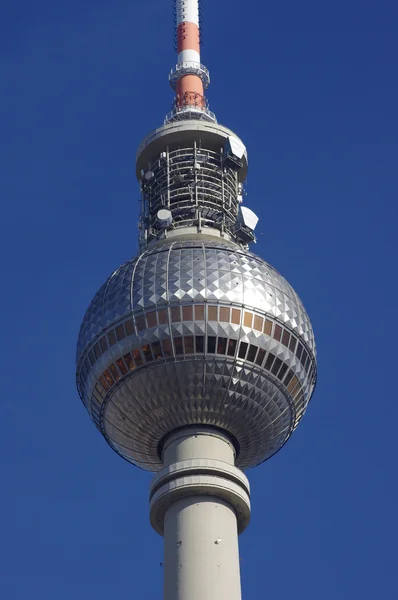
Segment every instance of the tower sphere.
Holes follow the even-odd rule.
[[[235,446],[237,467],[248,468],[266,460],[280,449],[300,421],[313,392],[316,376],[314,336],[308,316],[298,296],[288,282],[268,263],[236,243],[201,235],[201,239],[165,239],[152,243],[137,257],[125,263],[111,275],[97,293],[86,312],[79,334],[77,354],[77,382],[80,395],[93,420],[112,448],[128,461],[150,471],[157,471],[162,467],[161,452],[165,437],[178,428],[193,425],[210,425],[228,433]]]

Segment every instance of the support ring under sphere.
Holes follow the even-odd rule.
[[[295,291],[280,274],[262,259],[232,243],[219,241],[166,241],[152,245],[139,256],[127,262],[114,272],[97,293],[86,312],[80,331],[77,352],[77,384],[80,395],[93,420],[112,447],[127,460],[147,470],[156,471],[163,466],[158,452],[164,437],[178,427],[201,424],[215,426],[228,432],[236,442],[237,466],[247,468],[266,460],[280,449],[300,421],[313,392],[316,378],[316,363],[313,331],[307,314]]]

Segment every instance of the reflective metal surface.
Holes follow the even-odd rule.
[[[80,395],[94,421],[112,447],[130,462],[149,470],[161,469],[158,446],[164,436],[177,427],[192,424],[209,424],[225,429],[238,441],[237,467],[250,467],[272,456],[286,441],[302,416],[314,389],[316,374],[314,336],[308,316],[298,296],[284,278],[262,259],[232,243],[200,241],[154,243],[139,256],[121,266],[102,286],[87,311],[80,331],[77,353],[77,382]]]

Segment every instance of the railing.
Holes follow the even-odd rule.
[[[178,80],[185,75],[189,75],[189,74],[198,76],[202,80],[204,88],[206,90],[210,83],[210,75],[208,69],[203,65],[197,62],[181,62],[176,65],[171,70],[169,76],[169,81],[171,86],[173,90],[176,90]]]
[[[183,106],[179,106],[175,105],[172,111],[167,114],[164,122],[165,124],[181,120],[202,120],[216,123],[217,121],[215,114],[206,107],[207,106],[202,107],[191,105]]]

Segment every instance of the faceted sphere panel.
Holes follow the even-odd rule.
[[[112,395],[105,412],[105,433],[113,448],[128,460],[148,470],[158,470],[162,466],[158,454],[158,442],[169,432],[182,425],[193,425],[198,423],[216,426],[226,430],[239,442],[237,465],[243,467],[255,466],[279,450],[289,434],[292,426],[292,411],[284,394],[264,373],[256,372],[249,366],[241,367],[232,360],[217,356],[196,360],[178,360],[166,363],[156,362],[149,368],[137,372],[136,376],[123,382]]]
[[[77,352],[77,384],[80,395],[93,420],[113,448],[130,462],[149,470],[158,470],[161,466],[157,448],[165,434],[178,427],[190,424],[210,424],[228,430],[238,442],[237,464],[243,468],[255,465],[271,456],[285,443],[304,413],[315,386],[316,372],[314,336],[308,316],[296,293],[283,277],[262,259],[229,242],[185,241],[159,243],[148,248],[143,254],[121,266],[100,289],[86,312],[80,331]]]

